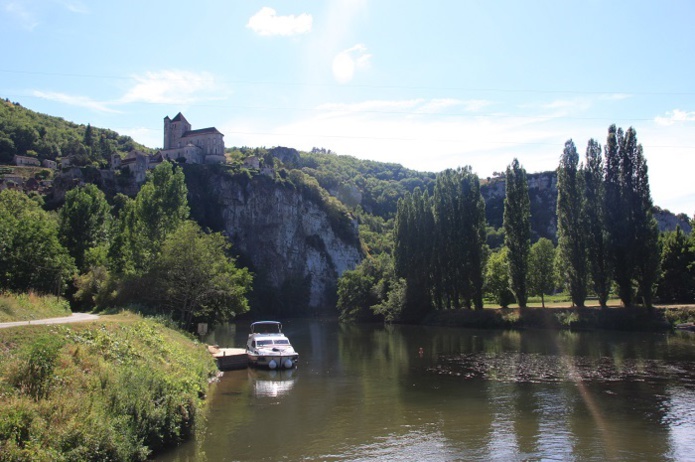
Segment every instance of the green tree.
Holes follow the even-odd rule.
[[[182,170],[169,162],[163,162],[152,171],[134,201],[128,200],[121,207],[117,227],[117,234],[113,239],[109,254],[113,268],[117,273],[128,274],[142,274],[147,271],[167,235],[179,227],[190,216],[184,175]]]
[[[505,244],[509,251],[509,265],[510,287],[521,309],[526,308],[528,295],[527,287],[528,260],[530,248],[530,203],[526,173],[525,169],[519,164],[518,160],[514,158],[513,163],[506,168],[506,193],[504,203],[504,218]]]
[[[555,275],[554,271],[555,257],[555,248],[552,242],[546,238],[540,238],[537,242],[532,245],[530,250],[529,267],[529,290],[532,295],[541,295],[542,305],[545,309],[544,298],[545,294],[552,294],[555,288]]]
[[[109,237],[111,223],[110,207],[105,198],[104,193],[93,184],[89,184],[71,190],[66,193],[65,202],[59,213],[60,221],[60,235],[62,243],[66,246],[71,255],[74,259],[79,270],[83,271],[87,269],[85,263],[85,252],[89,249],[106,243]]]
[[[433,239],[433,217],[431,207],[431,201],[427,192],[423,193],[417,188],[412,194],[407,194],[398,201],[397,211],[394,228],[394,262],[396,275],[405,280],[405,301],[401,316],[403,320],[411,322],[420,320],[432,307],[430,292],[432,285],[431,271],[432,267]]]
[[[240,269],[235,266],[235,260],[229,256],[230,245],[221,233],[205,234],[194,221],[184,221],[177,229],[168,234],[146,280],[152,281],[151,292],[151,299],[156,305],[173,314],[183,327],[189,330],[198,322],[204,322],[213,325],[228,321],[238,314],[249,310],[246,295],[251,286],[252,277],[246,268]]]
[[[338,281],[338,297],[337,306],[341,320],[358,320],[371,317],[370,307],[375,303],[372,293],[372,289],[375,281],[361,269],[354,270],[345,271]]]
[[[25,292],[32,290],[42,293],[63,293],[75,271],[74,261],[65,248],[60,244],[58,236],[58,226],[56,220],[41,208],[41,204],[23,193],[13,190],[3,190],[0,194],[0,289]]]
[[[659,252],[658,245],[658,230],[653,214],[646,162],[643,155],[642,147],[637,141],[636,131],[631,127],[626,133],[612,125],[609,129],[605,152],[606,172],[605,178],[606,192],[605,198],[606,220],[615,280],[618,287],[619,296],[624,306],[631,306],[634,298],[633,283],[637,284],[639,294],[645,306],[651,306],[653,289],[658,275]]]
[[[502,307],[505,308],[514,301],[514,294],[510,291],[509,276],[509,270],[508,249],[502,246],[498,251],[491,253],[486,263],[485,280],[485,290],[486,294]]]
[[[648,171],[641,144],[637,146],[634,154],[635,158],[634,162],[637,175],[634,182],[633,206],[634,230],[636,237],[636,246],[635,251],[638,256],[636,267],[636,278],[638,294],[644,307],[652,308],[654,295],[660,271],[660,264],[661,250],[659,246],[659,232],[657,222],[653,215],[653,206],[648,179]]]
[[[474,304],[477,309],[483,309],[483,276],[486,253],[485,205],[480,190],[479,180],[469,167],[461,169],[444,171],[437,177],[433,199],[434,232],[431,238],[434,242],[434,267],[431,271],[439,306],[444,305],[448,308],[460,309],[461,304],[470,309]]]
[[[605,210],[605,199],[604,170],[600,144],[591,138],[588,143],[586,152],[584,172],[584,193],[585,199],[583,212],[587,233],[586,237],[587,255],[590,273],[594,291],[602,308],[606,308],[612,284],[612,267],[609,252],[610,241],[606,223]]]
[[[662,272],[658,288],[657,294],[661,302],[692,303],[695,299],[695,246],[692,235],[689,239],[678,226],[675,231],[664,233],[661,237],[661,266]]]
[[[565,263],[563,272],[568,285],[573,304],[578,307],[584,307],[587,291],[588,270],[586,236],[587,230],[583,214],[584,206],[584,182],[583,173],[578,169],[579,157],[575,146],[572,140],[567,140],[557,171],[558,185],[557,212],[558,226],[558,249]]]

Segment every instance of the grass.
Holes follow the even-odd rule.
[[[98,321],[67,326],[24,326],[0,330],[0,461],[120,461],[143,460],[188,438],[199,420],[209,380],[216,372],[216,364],[203,346],[185,334],[166,327],[159,322],[130,313],[104,316]]]
[[[431,312],[424,320],[424,324],[456,327],[517,329],[538,328],[586,330],[599,329],[637,331],[656,331],[673,329],[680,324],[695,323],[695,305],[658,305],[652,310],[639,307],[623,308],[618,299],[608,300],[608,309],[601,309],[597,301],[589,299],[584,308],[572,307],[570,300],[563,300],[563,295],[546,298],[545,308],[541,308],[541,302],[533,299],[528,303],[527,309],[521,311],[516,304],[503,309],[493,303],[486,303],[483,311],[467,310],[448,310]]]
[[[36,295],[32,293],[24,294],[0,293],[0,322],[27,321],[38,319],[69,316],[71,312],[68,302],[61,298],[53,296]]]

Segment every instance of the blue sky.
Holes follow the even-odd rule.
[[[346,0],[311,1],[243,0],[158,1],[0,0],[0,39],[4,45],[0,76],[0,97],[19,102],[25,107],[76,122],[113,129],[153,148],[162,146],[162,119],[182,111],[194,128],[214,126],[224,133],[226,146],[286,146],[307,150],[316,146],[366,159],[400,163],[415,170],[437,171],[469,164],[482,178],[503,170],[516,156],[529,173],[556,169],[565,140],[573,138],[582,157],[589,137],[604,143],[608,125],[635,126],[649,166],[652,195],[657,205],[692,216],[695,211],[695,32],[695,2],[688,0],[639,1],[443,0],[438,1]]]

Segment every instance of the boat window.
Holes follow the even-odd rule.
[[[279,339],[281,340],[275,340],[275,342],[274,343],[278,345],[289,345],[289,340],[283,339]]]
[[[272,345],[273,341],[271,340],[258,340],[257,343],[258,346],[261,346]]]

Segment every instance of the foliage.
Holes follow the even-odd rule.
[[[651,306],[653,289],[658,272],[658,234],[656,222],[653,216],[646,164],[641,146],[637,141],[636,131],[630,127],[626,133],[612,124],[609,128],[605,151],[606,219],[615,278],[620,298],[625,306],[631,306],[633,301],[633,281],[637,283],[639,294],[645,306]]]
[[[529,292],[533,295],[541,295],[542,306],[545,307],[545,295],[550,294],[555,290],[555,274],[554,270],[555,258],[555,248],[550,240],[545,238],[541,238],[531,246],[529,261]]]
[[[308,153],[301,153],[298,163],[303,172],[315,178],[322,187],[333,194],[337,193],[340,188],[356,187],[361,193],[359,204],[365,212],[386,219],[393,218],[396,212],[398,199],[404,196],[407,192],[411,193],[417,188],[423,191],[428,190],[431,194],[435,178],[433,173],[412,171],[399,164],[378,162],[358,159],[352,156],[338,155],[324,149],[315,149]]]
[[[69,316],[71,312],[69,304],[65,299],[54,296],[44,296],[33,293],[25,293],[15,294],[9,292],[0,294],[0,322],[31,321],[29,320],[57,317]]]
[[[18,104],[0,100],[0,162],[9,163],[14,155],[37,155],[40,160],[48,159],[53,160],[70,157],[72,165],[82,166],[94,164],[104,166],[113,154],[121,155],[134,149],[150,151],[127,136],[122,136],[111,130],[75,124],[60,118],[41,114],[27,109]]]
[[[87,250],[107,242],[109,235],[111,218],[110,207],[107,202],[104,193],[93,184],[89,184],[71,190],[66,193],[65,202],[59,213],[60,221],[60,239],[75,260],[78,269],[83,271],[88,267],[85,263],[85,254]]]
[[[7,381],[22,393],[27,395],[35,401],[47,398],[50,392],[54,378],[54,371],[59,351],[62,347],[63,343],[61,339],[50,336],[39,336],[34,339],[31,345],[26,348],[27,351],[21,354],[20,362],[16,370],[12,371]]]
[[[695,299],[695,245],[692,235],[687,237],[678,226],[675,231],[666,233],[661,236],[661,267],[662,271],[657,293],[660,302],[692,303]]]
[[[433,289],[435,305],[439,308],[450,308],[459,309],[462,303],[467,309],[475,305],[476,309],[483,309],[483,274],[486,256],[485,242],[486,238],[485,205],[481,195],[478,177],[468,168],[445,171],[438,175],[432,200],[432,209],[434,216],[434,232],[430,239],[434,240],[433,272],[435,276]]]
[[[382,253],[374,257],[367,257],[353,270],[344,272],[338,282],[338,296],[337,307],[340,314],[340,319],[344,321],[371,321],[378,318],[391,322],[398,319],[403,307],[404,283],[395,276],[392,259],[389,254]]]
[[[394,257],[396,274],[406,281],[406,299],[404,315],[415,319],[433,307],[440,309],[458,309],[462,307],[483,309],[483,274],[486,256],[485,206],[481,195],[478,177],[468,168],[444,171],[437,177],[433,197],[416,189],[413,194],[407,194],[399,202],[394,234]]]
[[[341,320],[360,320],[371,317],[372,313],[368,310],[374,303],[372,288],[374,284],[373,278],[361,271],[356,269],[344,272],[338,282],[338,299],[337,306]]]
[[[406,194],[399,202],[394,227],[394,267],[396,275],[405,280],[405,301],[401,316],[404,320],[413,321],[418,320],[431,309],[432,304],[429,292],[434,277],[430,271],[432,267],[434,221],[429,194],[416,189],[413,194]]]
[[[612,264],[609,253],[609,237],[607,229],[605,213],[605,197],[604,170],[600,144],[591,138],[587,145],[584,171],[584,195],[585,199],[583,213],[587,233],[586,244],[590,275],[593,283],[593,289],[597,296],[601,307],[606,308],[611,288],[612,274]]]
[[[62,293],[75,270],[74,261],[59,241],[58,225],[55,219],[42,209],[40,204],[22,192],[7,189],[0,192],[0,289],[22,292],[34,290],[40,293]]]
[[[179,227],[182,222],[188,218],[189,210],[184,174],[182,170],[169,162],[162,162],[152,172],[134,200],[126,202],[119,215],[116,238],[112,241],[109,256],[112,262],[112,269],[117,273],[129,275],[140,275],[147,272],[166,236]]]
[[[528,192],[528,187],[525,169],[519,163],[515,158],[506,170],[506,192],[504,204],[504,216],[505,244],[509,251],[509,265],[510,287],[520,307],[525,309],[527,301],[527,287],[528,259],[530,248],[530,202]]]
[[[0,358],[0,404],[0,460],[103,461],[130,461],[143,460],[188,438],[196,424],[208,380],[217,368],[204,347],[152,320],[147,320],[131,315],[119,315],[116,319],[59,328],[43,326],[10,330],[3,335],[0,346],[5,353]],[[18,379],[19,371],[26,371],[30,364],[33,369],[27,377]]]
[[[587,260],[586,243],[587,228],[583,214],[585,197],[583,172],[578,169],[579,158],[574,142],[570,140],[566,142],[557,172],[558,180],[558,195],[557,206],[558,228],[558,251],[564,264],[562,274],[566,281],[574,306],[583,307],[587,294],[588,264]]]
[[[250,288],[252,278],[248,270],[236,268],[234,259],[228,256],[230,245],[221,233],[205,234],[194,221],[186,221],[166,237],[148,275],[145,279],[152,282],[150,300],[167,312],[172,313],[184,328],[191,329],[194,323],[203,322],[213,325],[230,320],[236,314],[249,310],[245,295]]]
[[[509,287],[509,265],[508,250],[505,246],[500,249],[491,253],[487,261],[485,273],[485,291],[488,297],[492,298],[500,307],[505,308],[514,302],[514,296]]]

